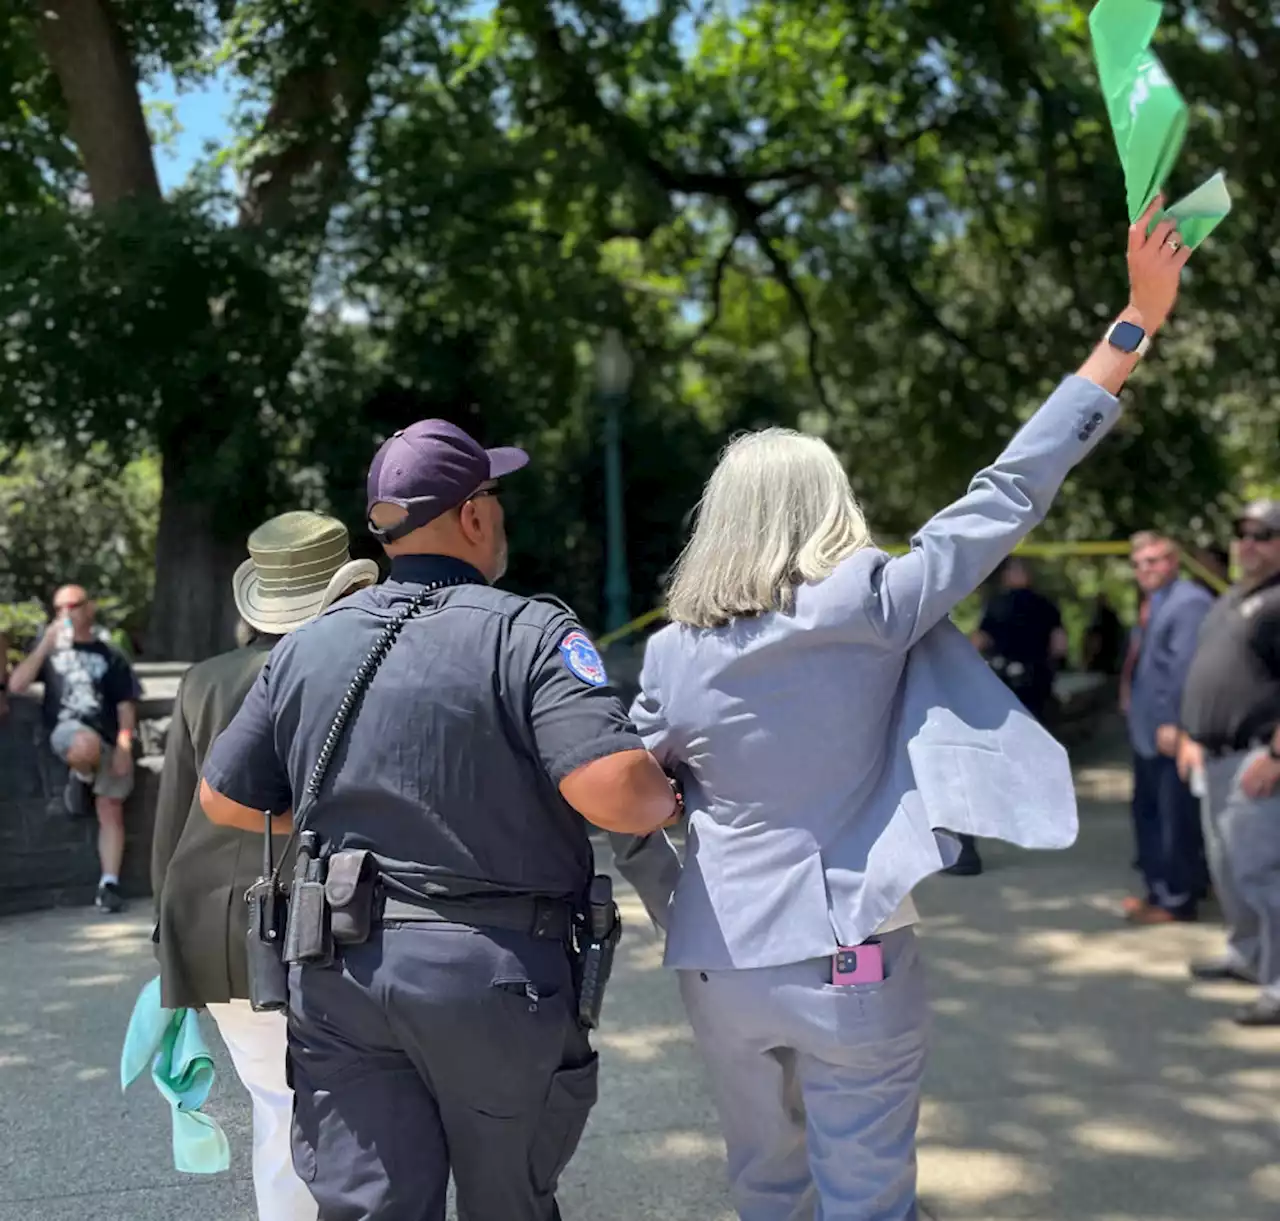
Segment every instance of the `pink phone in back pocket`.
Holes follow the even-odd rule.
[[[882,982],[885,978],[882,946],[876,942],[870,942],[854,947],[838,947],[833,959],[832,985],[846,985]]]

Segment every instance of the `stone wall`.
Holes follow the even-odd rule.
[[[0,914],[60,905],[92,902],[99,874],[96,846],[97,824],[93,817],[74,819],[66,813],[62,796],[68,769],[49,750],[40,713],[41,693],[38,686],[25,696],[9,698],[9,715],[0,721]],[[120,885],[126,897],[137,899],[150,895],[149,866],[155,805],[167,725],[178,678],[185,666],[138,666],[143,688],[135,761],[135,787],[125,806],[126,850]]]
[[[62,800],[67,768],[49,752],[40,716],[39,688],[23,697],[10,697],[10,714],[0,722],[0,914],[59,905],[91,902],[99,874],[96,850],[96,820],[68,817]],[[155,806],[166,731],[177,684],[185,665],[138,665],[144,693],[141,703],[134,790],[126,805],[126,850],[121,882],[125,895],[136,900],[150,895],[149,866]],[[1089,737],[1104,710],[1115,707],[1115,682],[1092,675],[1067,674],[1060,677],[1055,690],[1059,712],[1053,730],[1071,747]],[[637,689],[642,650],[614,648],[605,657],[608,672],[629,705]]]

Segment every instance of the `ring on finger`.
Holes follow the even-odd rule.
[[[1169,249],[1174,252],[1181,248],[1182,243],[1175,235],[1168,238],[1166,243]]]

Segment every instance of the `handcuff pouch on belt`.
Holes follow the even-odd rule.
[[[591,881],[586,908],[578,933],[578,1017],[580,1025],[587,1030],[595,1029],[599,1024],[605,991],[610,977],[617,945],[621,935],[622,925],[619,909],[613,899],[612,880],[608,875],[595,875]]]
[[[361,918],[354,907],[339,919],[341,935],[335,936],[326,889],[330,859],[323,854],[320,837],[306,827],[331,761],[357,703],[409,618],[421,610],[430,596],[445,587],[465,583],[466,578],[453,578],[426,585],[383,630],[346,690],[294,815],[294,827],[279,861],[274,863],[270,813],[265,818],[262,874],[244,894],[248,910],[247,953],[251,1007],[255,1012],[280,1011],[288,1006],[288,964],[324,965],[332,961],[334,940],[342,941],[362,927]],[[281,864],[296,836],[298,847],[292,886],[287,894],[281,883]],[[368,903],[372,905],[372,884],[368,885]],[[340,879],[351,866],[340,866]]]
[[[362,944],[368,940],[372,930],[378,872],[374,855],[366,850],[345,849],[332,854],[328,859],[325,893],[330,911],[330,925],[333,941],[339,944]]]

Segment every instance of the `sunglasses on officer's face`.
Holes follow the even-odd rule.
[[[1274,540],[1278,535],[1277,531],[1265,527],[1248,525],[1238,525],[1235,530],[1235,538],[1240,541],[1248,541],[1260,543],[1266,543]]]

